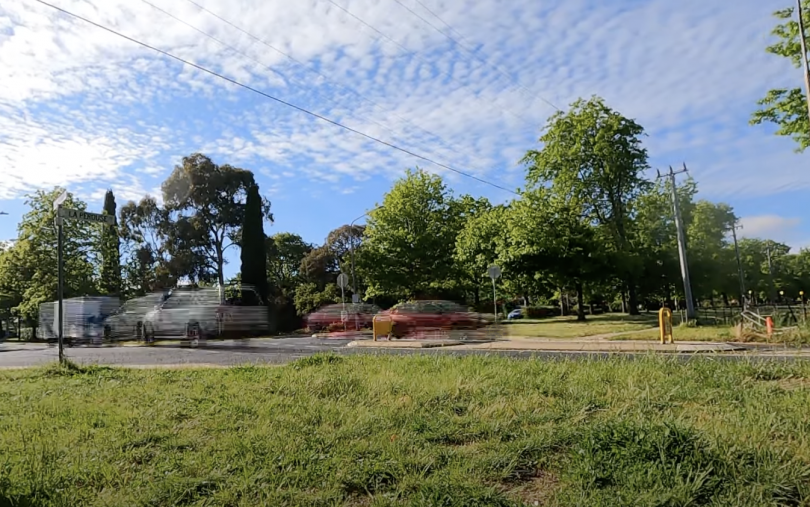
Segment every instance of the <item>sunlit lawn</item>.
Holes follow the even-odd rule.
[[[677,325],[673,327],[673,337],[675,341],[734,341],[735,337],[731,326],[726,326],[722,325],[693,327],[681,326]],[[627,334],[611,337],[612,340],[660,340],[659,328],[655,328],[648,331],[637,333]]]
[[[0,506],[458,506],[748,506],[807,505],[810,500],[810,363],[762,363],[666,358],[565,361],[516,360],[494,357],[366,356],[344,357],[318,355],[284,367],[162,371],[85,368],[0,371]]]
[[[657,326],[657,317],[654,313],[637,316],[632,316],[625,314],[613,313],[591,316],[587,317],[585,322],[577,322],[575,316],[565,317],[556,317],[540,319],[524,319],[507,322],[506,328],[509,336],[523,337],[564,338],[574,338],[642,330]]]

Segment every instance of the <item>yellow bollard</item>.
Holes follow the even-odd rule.
[[[372,328],[373,334],[373,341],[377,341],[378,336],[386,336],[390,337],[392,329],[392,320],[389,316],[383,315],[377,315],[373,317],[373,324]]]
[[[672,313],[669,308],[663,307],[659,312],[659,323],[660,339],[662,344],[668,343],[674,343],[672,324]]]

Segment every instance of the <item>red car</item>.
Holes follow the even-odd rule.
[[[399,304],[382,314],[390,317],[393,323],[393,335],[399,337],[404,336],[421,329],[475,329],[487,323],[480,314],[469,311],[461,305],[448,301],[414,301]]]
[[[325,306],[307,316],[305,320],[307,328],[312,331],[317,331],[326,329],[332,324],[337,324],[342,323],[342,313],[344,309],[344,305],[340,303]],[[369,304],[345,304],[346,318],[346,325],[347,329],[356,327],[361,329],[371,327],[373,318],[381,309],[375,305]]]

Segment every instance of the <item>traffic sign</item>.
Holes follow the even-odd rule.
[[[348,280],[349,282],[348,276],[344,273],[342,273],[338,275],[337,280],[337,284],[339,288],[344,289],[348,284]]]
[[[352,303],[357,304],[360,302],[360,298],[359,294],[353,294],[352,297]]]
[[[100,223],[110,225],[115,225],[115,215],[94,213],[65,208],[59,208],[58,213],[59,216],[67,219],[89,222]]]
[[[500,277],[501,275],[501,270],[499,266],[495,265],[491,265],[488,269],[487,272],[490,278],[494,280]]]
[[[66,190],[65,190],[57,197],[53,203],[53,207],[55,210],[60,208],[59,207],[66,201],[68,194]]]

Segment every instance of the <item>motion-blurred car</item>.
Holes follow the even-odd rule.
[[[522,319],[524,316],[521,309],[514,309],[507,315],[507,319],[510,320]]]
[[[141,339],[143,331],[143,322],[144,316],[162,302],[165,296],[163,293],[154,293],[145,296],[128,300],[111,315],[104,320],[104,338],[108,340],[122,340],[134,338]]]
[[[314,332],[328,329],[330,325],[343,323],[343,317],[344,305],[340,303],[325,306],[308,315],[305,320],[307,329]],[[361,329],[372,327],[373,317],[380,312],[380,308],[372,304],[359,303],[355,304],[345,304],[346,329],[355,328]]]
[[[430,301],[415,301],[397,304],[389,310],[380,314],[390,316],[392,323],[392,334],[397,337],[401,337],[422,329],[475,329],[488,324],[481,314],[469,311],[461,305],[449,301],[434,300]]]
[[[146,313],[143,320],[144,338],[149,342],[158,337],[187,337],[193,339],[258,336],[267,332],[268,309],[260,297],[251,287],[241,287],[242,297],[228,298],[223,302],[219,288],[188,288],[183,287],[171,290],[166,298],[154,309]]]

